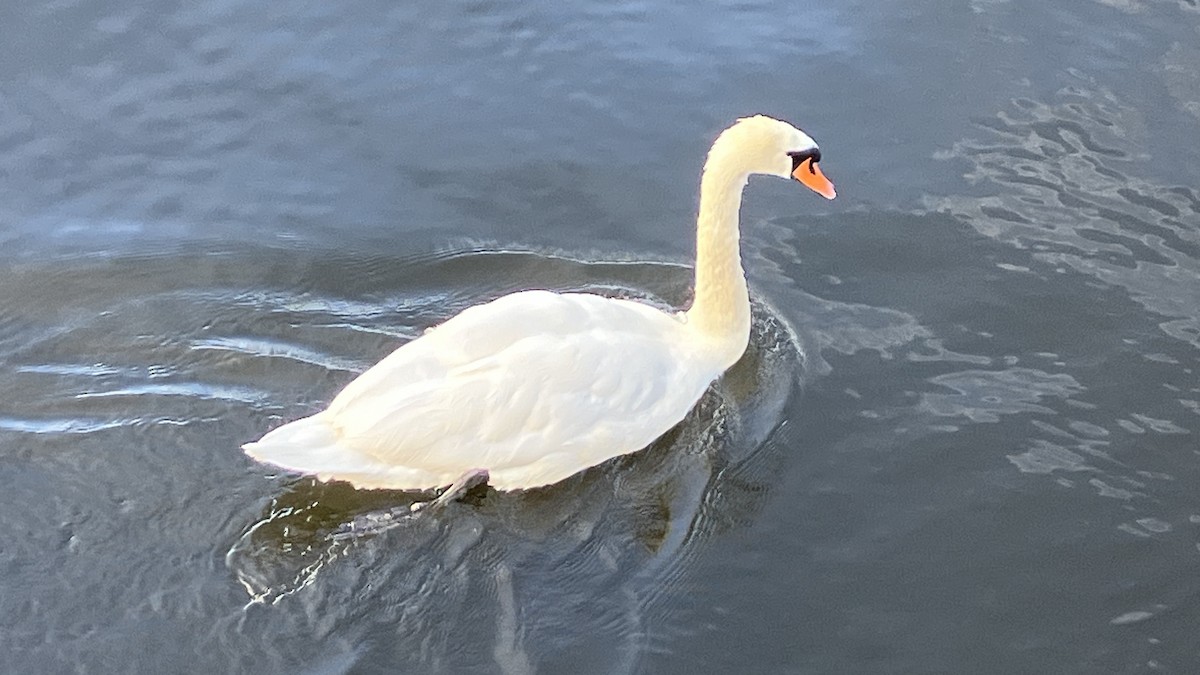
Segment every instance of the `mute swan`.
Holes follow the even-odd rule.
[[[712,382],[739,359],[748,345],[751,311],[739,249],[739,211],[742,191],[751,173],[793,178],[829,200],[835,197],[834,187],[817,166],[822,154],[811,137],[787,123],[761,115],[741,119],[720,134],[712,146],[702,174],[698,220],[694,302],[686,312],[667,313],[638,302],[581,293],[558,294],[543,290],[520,291],[467,309],[422,336],[402,346],[346,386],[323,412],[288,423],[242,448],[259,461],[326,480],[344,480],[359,488],[425,490],[454,484],[450,492],[486,481],[503,492],[552,484],[611,458],[640,450],[681,421]]]

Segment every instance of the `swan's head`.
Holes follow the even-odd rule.
[[[815,141],[804,132],[788,123],[761,115],[739,119],[739,120],[719,136],[710,153],[710,162],[718,157],[748,174],[765,174],[796,180],[827,199],[835,199],[835,188],[818,167],[822,155]]]

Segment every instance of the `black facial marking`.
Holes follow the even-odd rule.
[[[793,160],[792,170],[793,174],[805,160],[811,159],[812,163],[808,166],[811,173],[815,173],[813,166],[821,160],[821,153],[819,148],[814,148],[802,151],[791,151],[787,153]]]

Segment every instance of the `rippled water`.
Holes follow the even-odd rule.
[[[0,516],[0,670],[7,672],[1080,672],[1196,672],[1200,662],[1200,173],[1200,10],[1192,0],[1123,0],[822,3],[753,1],[685,8],[663,3],[444,3],[425,6],[130,2],[10,4],[0,18],[0,476],[7,494]],[[756,304],[752,349],[678,428],[646,450],[528,494],[476,493],[443,509],[407,512],[417,495],[358,491],[277,474],[246,459],[237,446],[326,404],[343,384],[398,345],[468,306],[520,288],[587,290],[677,306],[687,302],[696,179],[708,141],[737,115],[760,111],[796,121],[819,140],[840,199],[830,204],[767,178],[751,183],[744,212],[744,251]]]

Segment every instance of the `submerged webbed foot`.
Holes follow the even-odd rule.
[[[429,502],[413,505],[411,510],[415,511],[433,506],[441,506],[461,498],[475,488],[488,483],[491,474],[485,469],[472,469],[465,472],[437,498]]]

